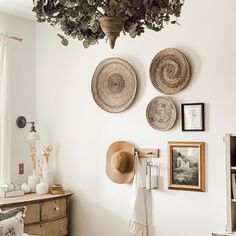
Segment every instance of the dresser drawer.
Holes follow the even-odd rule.
[[[50,200],[52,201],[43,202],[41,205],[41,220],[44,221],[46,220],[58,218],[66,216],[66,210],[67,205],[66,202],[66,198],[62,198],[64,199]]]
[[[63,236],[67,235],[67,218],[64,218],[57,220],[41,224],[29,226],[25,226],[24,229],[25,233],[33,235],[42,236]]]
[[[40,219],[40,205],[38,204],[34,204],[30,205],[26,205],[27,209],[26,213],[26,217],[24,219],[24,224],[28,224],[38,222]]]
[[[24,219],[24,224],[28,224],[33,223],[40,221],[40,205],[38,204],[32,204],[30,205],[23,205],[21,206],[25,206],[27,207],[26,216]],[[14,207],[9,207],[3,208],[3,210],[7,210],[17,207],[21,207],[18,205]]]

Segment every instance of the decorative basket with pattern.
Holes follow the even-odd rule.
[[[94,100],[102,109],[109,112],[116,113],[123,111],[129,107],[132,103],[135,97],[137,89],[137,77],[135,71],[130,64],[123,60],[118,58],[109,58],[102,61],[97,67],[95,71],[92,79],[91,88]]]
[[[154,87],[159,91],[165,94],[174,94],[185,88],[189,81],[191,76],[191,70],[190,65],[188,60],[184,54],[178,50],[174,48],[168,48],[159,52],[153,59],[151,63],[149,72],[150,74],[151,81]]]

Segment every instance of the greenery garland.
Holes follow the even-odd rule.
[[[83,41],[83,45],[86,49],[91,45],[98,43],[98,40],[103,39],[105,35],[100,26],[99,19],[103,16],[115,16],[121,18],[124,24],[123,31],[129,34],[133,38],[140,35],[144,32],[145,27],[155,31],[160,31],[166,24],[170,23],[174,24],[178,23],[177,19],[180,15],[182,6],[184,0],[34,0],[34,6],[33,10],[36,14],[37,22],[47,22],[51,25],[54,26],[58,25],[65,35],[58,34],[62,41],[61,41],[64,46],[68,46],[68,38],[71,37]]]

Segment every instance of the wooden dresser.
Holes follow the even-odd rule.
[[[0,198],[0,207],[4,210],[21,206],[26,206],[27,208],[26,216],[24,219],[24,229],[25,233],[33,235],[44,236],[70,236],[69,223],[70,201],[71,193],[67,193],[63,195],[58,195],[44,194],[46,195],[28,194],[22,196],[10,198]]]

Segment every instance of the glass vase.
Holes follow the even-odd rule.
[[[35,169],[33,169],[33,171],[32,175],[28,176],[28,185],[30,188],[30,192],[36,192],[36,186],[39,182],[40,184],[40,177],[35,173]]]
[[[44,183],[48,184],[48,191],[50,194],[51,190],[51,186],[53,185],[53,173],[48,167],[48,165],[46,165],[44,169],[43,167],[42,176],[42,178]]]

